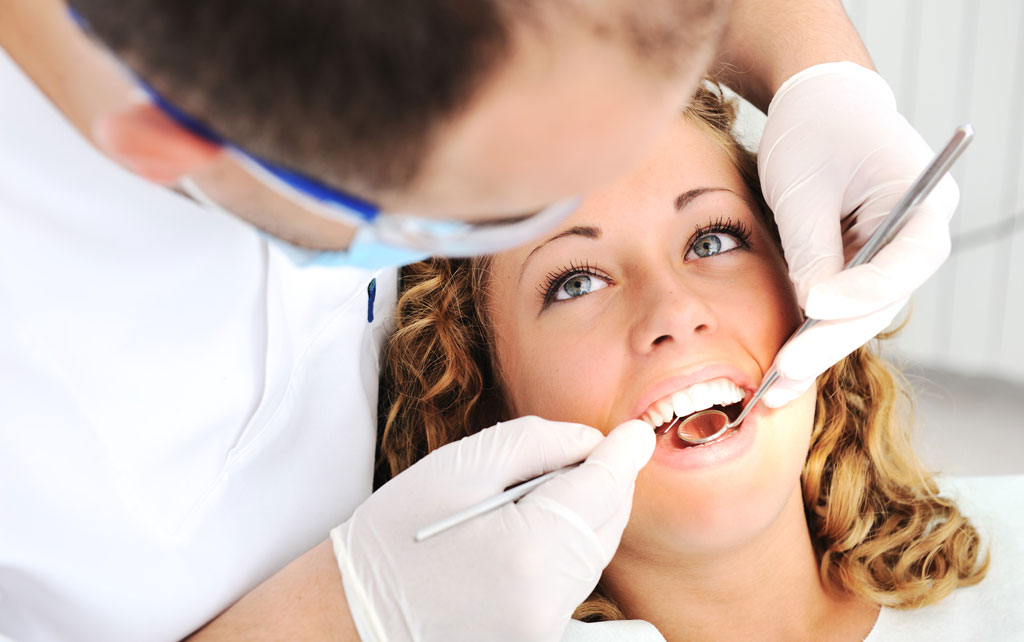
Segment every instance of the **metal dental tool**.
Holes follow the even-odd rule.
[[[958,128],[948,143],[922,172],[894,208],[884,219],[865,244],[844,269],[848,270],[868,262],[893,239],[906,223],[910,211],[925,199],[974,137],[973,127],[968,124]],[[779,376],[777,369],[773,367],[764,377],[760,386],[734,421],[722,410],[709,409],[692,414],[680,422],[676,433],[682,441],[697,445],[715,440],[729,430],[738,427],[753,408]],[[817,319],[807,318],[791,336],[787,343],[818,323]],[[666,425],[655,430],[659,434],[665,434],[681,419],[677,417]]]
[[[456,513],[446,518],[418,530],[415,534],[415,540],[419,542],[481,514],[510,502],[517,501],[538,486],[552,478],[579,466],[583,462],[578,462],[534,478],[509,488],[502,493]]]
[[[896,206],[885,218],[861,249],[844,269],[851,269],[869,261],[903,228],[910,210],[923,201],[974,137],[974,130],[969,124],[958,128],[950,141],[917,178]],[[690,415],[678,426],[677,433],[681,440],[694,444],[707,443],[719,437],[727,431],[738,426],[779,376],[777,370],[773,368],[766,374],[760,386],[735,420],[730,422],[728,415],[720,410],[708,409]],[[422,541],[467,520],[511,502],[516,501],[541,484],[583,463],[578,462],[514,486],[497,495],[419,530],[415,534],[415,541]],[[791,340],[819,322],[809,317],[791,336]],[[681,420],[677,418],[655,431],[659,434],[665,434]]]

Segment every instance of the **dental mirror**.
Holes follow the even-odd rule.
[[[697,445],[714,440],[728,429],[730,420],[725,412],[715,409],[707,409],[688,416],[678,424],[677,434],[682,440],[688,443]]]
[[[689,444],[698,445],[712,441],[720,436],[735,424],[730,424],[730,419],[725,412],[715,409],[708,409],[694,413],[681,420],[678,416],[667,424],[655,430],[656,434],[661,435],[667,433],[678,424],[676,432],[680,439]]]

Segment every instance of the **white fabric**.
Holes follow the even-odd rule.
[[[639,620],[632,620],[590,623],[585,623],[575,620],[571,620],[560,642],[665,642],[665,638],[650,622]]]
[[[382,313],[394,306],[395,270],[377,273],[376,323],[367,323],[367,287],[371,274],[354,270],[297,270],[245,224],[207,210],[119,169],[88,145],[0,49],[0,633],[21,640],[169,640],[188,634],[293,558],[325,538],[371,492],[378,346],[384,337]]]
[[[1021,597],[1024,593],[1024,505],[1024,476],[952,478],[941,480],[942,494],[955,499],[963,512],[979,530],[991,552],[991,564],[986,578],[977,585],[958,589],[939,603],[919,609],[901,610],[882,608],[874,627],[863,642],[1015,642],[1024,641],[1024,608]],[[664,642],[664,638],[650,623],[632,620],[612,623],[604,630],[595,624],[572,623],[567,630],[561,642],[607,642],[613,640],[628,640],[632,642]],[[640,627],[641,622],[650,628]]]
[[[605,438],[594,428],[526,416],[492,427],[433,452],[383,486],[331,534],[353,619],[363,642],[462,641],[512,642],[559,639],[574,608],[593,590],[603,570],[615,552],[629,514],[636,475],[652,454],[656,441],[649,425],[637,420],[623,423]],[[518,502],[507,504],[418,543],[413,537],[418,529],[497,494],[512,484],[585,458],[585,463],[544,483]]]
[[[758,153],[758,166],[764,198],[773,211],[799,302],[808,317],[822,321],[782,348],[774,362],[781,377],[762,399],[770,408],[786,404],[807,389],[820,374],[889,325],[914,290],[936,271],[950,252],[949,222],[960,197],[953,179],[947,175],[909,217],[906,227],[867,264],[843,272],[843,267],[863,245],[934,155],[926,143],[896,108],[895,96],[880,75],[848,61],[811,66],[792,77],[779,89],[770,104]]]

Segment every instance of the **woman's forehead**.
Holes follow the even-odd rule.
[[[748,190],[739,172],[722,146],[697,125],[681,117],[666,131],[650,154],[636,167],[622,178],[605,187],[586,195],[579,209],[564,223],[563,227],[590,223],[593,219],[622,217],[634,219],[652,211],[660,211],[667,207],[678,209],[673,205],[686,194],[705,189],[725,189],[747,198]]]
[[[649,228],[657,218],[667,225],[674,225],[688,219],[687,211],[701,213],[709,207],[727,207],[730,212],[754,211],[756,206],[739,172],[720,143],[710,136],[705,128],[685,117],[680,117],[665,131],[652,151],[639,165],[621,179],[586,196],[577,210],[561,224],[543,237],[497,256],[498,262],[518,272],[532,255],[552,240],[580,228],[597,230],[598,234],[589,234],[588,238],[632,238],[644,227]]]

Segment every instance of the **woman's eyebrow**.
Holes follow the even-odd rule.
[[[677,212],[689,205],[693,200],[702,195],[708,193],[723,191],[735,194],[732,190],[720,187],[699,187],[688,190],[679,195],[675,200],[675,208]]]
[[[595,240],[601,238],[602,232],[601,227],[591,226],[574,226],[551,237],[534,247],[524,260],[519,273],[519,280],[521,280],[524,271],[527,264],[532,257],[538,250],[552,242],[559,239],[571,236],[578,236]]]

